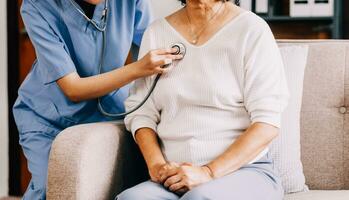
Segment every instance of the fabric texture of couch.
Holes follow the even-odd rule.
[[[349,70],[349,41],[338,41],[326,40],[324,41],[279,41],[279,46],[288,45],[306,44],[310,46],[307,66],[305,72],[301,118],[301,142],[302,160],[307,184],[311,190],[310,192],[286,195],[285,200],[340,200],[349,199]],[[127,133],[122,123],[115,122],[113,123],[101,123],[80,125],[66,129],[58,135],[52,147],[49,164],[47,199],[88,199],[95,200],[111,199],[122,190],[148,178],[144,162],[137,147],[133,141],[131,134]]]

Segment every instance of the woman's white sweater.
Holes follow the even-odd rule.
[[[164,155],[167,160],[177,162],[190,162],[196,165],[206,164],[220,155],[253,123],[260,122],[280,127],[281,113],[286,105],[288,98],[288,91],[282,61],[277,44],[267,24],[252,12],[244,12],[228,23],[208,41],[203,45],[195,46],[188,42],[164,19],[154,22],[147,30],[144,35],[140,51],[140,57],[144,56],[149,50],[170,47],[173,43],[181,42],[187,47],[187,53],[183,60],[174,62],[168,72],[163,74],[150,98],[142,108],[124,118],[127,129],[134,134],[138,129],[146,127],[154,130],[160,138],[160,144]],[[130,92],[130,97],[125,101],[126,110],[130,110],[142,101],[149,89],[155,76],[137,80]],[[264,149],[252,162],[259,159],[267,153],[268,149]]]

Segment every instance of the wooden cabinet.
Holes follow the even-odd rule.
[[[22,20],[20,16],[19,18],[19,53],[20,61],[19,65],[20,69],[20,82],[23,82],[24,79],[30,70],[33,63],[36,57],[35,55],[35,51],[31,42],[25,30],[25,28]],[[18,0],[19,4],[20,6],[22,1],[22,0]]]
[[[19,42],[19,72],[18,76],[20,84],[22,83],[26,76],[29,72],[34,61],[36,57],[35,55],[35,51],[31,42],[27,34],[26,33],[23,22],[20,16],[19,10],[18,9],[18,13],[19,19],[18,17]],[[21,149],[20,152],[20,191],[22,195],[26,190],[26,189],[31,177],[30,173],[28,172],[27,163],[27,162],[23,153]],[[18,0],[18,5],[21,5],[22,1],[23,0]]]

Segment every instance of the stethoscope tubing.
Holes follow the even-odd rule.
[[[102,32],[102,51],[100,57],[100,62],[98,68],[98,74],[102,74],[102,68],[104,61],[106,45],[106,30],[107,26],[108,10],[108,4],[109,0],[105,0],[105,5],[103,13],[104,20],[104,24],[103,27],[98,26],[95,21],[89,18],[79,7],[74,0],[70,0],[71,3],[75,8],[88,22],[92,24],[94,28],[100,32]],[[126,112],[120,113],[110,113],[104,110],[104,109],[101,102],[101,98],[97,98],[97,106],[99,111],[105,116],[114,118],[118,118],[125,117],[125,116],[134,112],[144,105],[151,95],[155,88],[158,82],[161,77],[161,74],[158,74],[156,77],[147,94],[141,103],[140,103],[132,109]],[[117,92],[118,90],[114,91]]]
[[[80,8],[74,0],[70,0],[71,3],[76,10],[91,24],[99,31],[101,32],[105,32],[106,30],[107,24],[107,20],[108,6],[109,0],[105,0],[105,5],[103,11],[103,15],[104,22],[103,27],[101,27],[92,19],[87,16]]]
[[[141,103],[140,103],[136,106],[130,110],[126,112],[122,113],[109,113],[104,110],[100,102],[100,99],[98,99],[98,107],[101,113],[106,116],[111,117],[123,117],[132,113],[136,111],[143,106],[150,97],[154,90],[158,82],[161,77],[161,74],[158,74],[155,78],[147,94],[144,98]]]

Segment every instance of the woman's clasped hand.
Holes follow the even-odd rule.
[[[179,195],[183,194],[195,187],[208,182],[212,180],[213,178],[209,168],[205,166],[195,166],[190,163],[183,163],[181,164],[173,162],[168,163],[160,164],[155,165],[149,169],[149,173],[152,181],[161,184],[166,188],[171,191]]]

